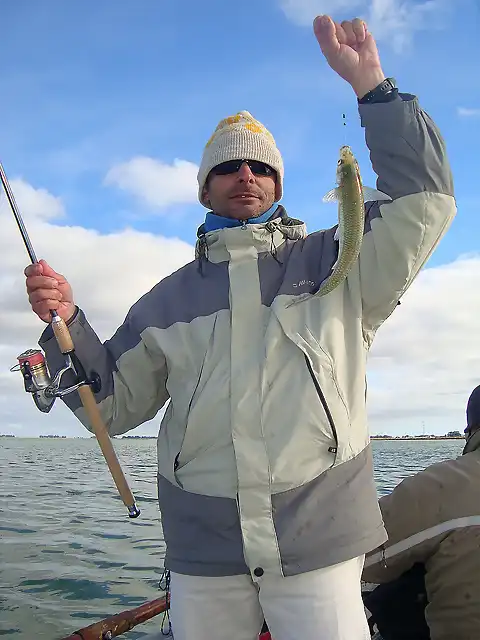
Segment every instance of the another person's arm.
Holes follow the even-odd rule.
[[[376,583],[391,582],[417,563],[424,563],[438,547],[439,543],[448,532],[439,535],[434,527],[438,524],[438,508],[441,497],[439,484],[431,478],[427,469],[423,472],[405,479],[389,494],[380,498],[379,503],[388,536],[388,542],[376,549],[366,556],[362,579],[367,582]]]

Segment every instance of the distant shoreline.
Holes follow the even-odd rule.
[[[371,436],[370,438],[371,440],[394,441],[427,441],[450,440],[464,440],[464,436],[458,436],[386,436]]]
[[[460,435],[456,436],[435,436],[431,435],[427,436],[377,436],[373,435],[369,438],[372,440],[387,441],[427,441],[450,440],[464,440],[464,436]],[[87,439],[95,438],[95,436],[76,436],[54,435],[24,436],[18,436],[11,434],[0,434],[0,438],[34,439],[44,438],[51,439]],[[158,436],[124,436],[122,437],[114,436],[113,439],[118,440],[156,440]]]

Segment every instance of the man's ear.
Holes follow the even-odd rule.
[[[275,202],[279,202],[281,200],[281,196],[280,185],[277,180],[275,187]]]
[[[203,203],[205,207],[211,208],[211,204],[209,199],[208,190],[208,189],[205,185],[202,190],[202,205]]]

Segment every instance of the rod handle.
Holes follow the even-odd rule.
[[[88,418],[90,424],[95,434],[119,493],[123,501],[129,512],[129,517],[134,518],[140,514],[140,511],[136,505],[134,497],[130,489],[103,421],[99,409],[92,391],[88,385],[79,387],[78,392]]]
[[[55,315],[52,319],[51,323],[54,334],[61,352],[64,354],[70,353],[74,351],[74,345],[69,331],[67,326],[65,322],[59,315]]]

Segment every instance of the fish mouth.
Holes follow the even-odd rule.
[[[346,145],[345,145],[341,147],[340,152],[340,157],[344,160],[351,160],[355,157],[354,156],[353,152],[350,146]]]

